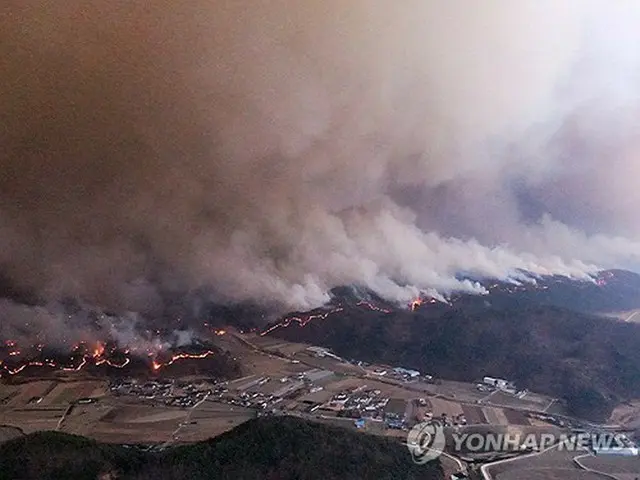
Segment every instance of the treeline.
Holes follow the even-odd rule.
[[[440,480],[444,478],[440,464],[436,461],[423,466],[414,464],[406,448],[394,441],[335,427],[312,423],[289,417],[273,417],[252,420],[215,439],[188,446],[177,447],[161,452],[144,452],[140,449],[99,443],[85,438],[53,432],[39,433],[13,440],[0,446],[0,479],[34,479],[51,480],[56,479],[95,480],[99,478],[142,480],[209,480],[213,479],[246,480],[325,480],[372,479]]]
[[[463,306],[429,305],[415,312],[397,311],[390,314],[382,314],[351,308],[318,322],[311,322],[302,329],[294,323],[288,329],[277,329],[272,334],[291,340],[327,346],[335,350],[340,356],[413,368],[443,378],[464,381],[474,381],[486,375],[504,377],[514,380],[522,387],[566,399],[572,415],[603,421],[619,401],[640,396],[640,325],[615,321],[555,307],[524,305],[518,308],[496,308],[489,306],[470,309]]]

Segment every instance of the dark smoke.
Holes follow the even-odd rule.
[[[482,291],[479,286],[455,277],[461,271],[506,278],[520,271],[584,276],[600,267],[640,265],[638,190],[638,52],[640,9],[635,1],[560,0],[500,0],[474,7],[466,1],[294,0],[224,0],[103,2],[6,0],[0,8],[0,265],[13,295],[27,295],[45,303],[69,296],[110,309],[154,315],[165,310],[164,293],[207,289],[217,300],[304,309],[327,301],[331,287],[360,283],[387,298],[405,301],[421,291]]]

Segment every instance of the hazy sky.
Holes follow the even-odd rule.
[[[331,286],[362,283],[389,298],[405,301],[421,290],[479,290],[476,285],[456,280],[455,273],[463,271],[506,278],[522,267],[535,273],[585,274],[597,267],[640,267],[639,188],[640,3],[634,0],[401,0],[310,0],[74,1],[4,0],[0,9],[0,267],[11,282],[49,298],[70,295],[101,304],[143,311],[158,302],[157,285],[176,289],[211,288],[222,300],[279,303],[291,309],[322,304]]]

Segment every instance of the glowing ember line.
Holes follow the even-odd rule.
[[[393,313],[391,312],[393,311],[386,309],[382,308],[365,301],[361,301],[357,303],[357,306],[363,306],[371,310],[381,312],[387,314]]]
[[[215,354],[215,352],[209,351],[200,354],[187,354],[189,353],[174,354],[170,360],[164,363],[161,362],[156,359],[153,360],[152,364],[152,368],[154,371],[158,371],[163,368],[171,365],[177,361],[181,360],[190,359],[202,359],[206,358]]]
[[[129,364],[130,363],[130,359],[129,358],[125,358],[124,363],[120,364],[115,363],[108,359],[104,358],[97,360],[95,363],[96,366],[99,366],[103,364],[116,368],[123,368]]]
[[[9,368],[6,364],[0,371],[0,377],[3,372],[11,375],[15,375],[20,373],[29,367],[48,367],[67,372],[77,372],[81,370],[86,366],[92,363],[97,366],[104,364],[116,368],[123,368],[129,364],[131,360],[126,356],[122,362],[117,362],[105,357],[106,349],[105,344],[98,342],[92,352],[83,355],[81,363],[77,366],[61,365],[49,359],[28,361],[14,368]],[[72,347],[72,352],[86,351],[86,345],[82,342]],[[18,356],[22,352],[17,351],[9,352],[9,356]],[[5,344],[15,347],[16,343],[13,341],[9,341]],[[42,351],[44,346],[37,345],[37,351]],[[4,364],[0,359],[0,365]]]
[[[62,371],[73,372],[77,372],[81,370],[87,363],[87,362],[86,358],[83,357],[82,363],[76,367],[64,367],[63,366]]]
[[[26,367],[27,369],[28,364],[25,364],[21,366],[14,370],[9,369],[8,372],[11,375],[15,375],[19,373],[25,369]]]
[[[44,366],[55,368],[58,366],[54,362],[48,361],[41,362],[39,361],[33,361],[22,365],[14,369],[6,369],[7,373],[11,375],[16,375],[24,370],[28,367],[46,367]]]
[[[345,309],[341,307],[339,307],[323,314],[309,315],[305,317],[288,317],[284,319],[279,323],[273,326],[260,334],[260,336],[264,336],[275,330],[279,328],[285,328],[289,326],[292,322],[297,322],[301,328],[303,327],[313,320],[323,320],[332,314],[340,312]]]
[[[272,326],[266,330],[260,333],[260,336],[265,336],[279,328],[287,328],[294,322],[298,323],[300,327],[304,327],[310,322],[314,320],[323,320],[331,315],[346,310],[341,306],[323,314],[319,314],[303,316],[286,317],[278,323]],[[391,314],[393,311],[382,308],[365,301],[360,301],[355,306],[368,308],[368,309],[386,314]]]

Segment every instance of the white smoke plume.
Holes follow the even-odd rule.
[[[387,298],[405,301],[423,290],[483,292],[479,285],[457,279],[459,271],[517,279],[521,268],[538,275],[555,273],[583,277],[601,267],[640,267],[640,224],[637,219],[639,158],[640,5],[634,0],[491,0],[483,2],[460,0],[269,0],[221,0],[105,2],[6,0],[0,8],[0,267],[13,284],[48,300],[68,295],[110,308],[151,313],[161,302],[160,290],[210,288],[219,299],[305,309],[327,301],[330,287],[360,283]]]
[[[40,344],[64,350],[68,350],[80,343],[91,345],[98,341],[108,340],[121,349],[143,357],[176,348],[190,346],[197,343],[197,333],[193,330],[183,328],[163,331],[149,328],[151,324],[134,312],[127,312],[117,316],[94,309],[86,305],[78,305],[71,310],[58,303],[36,306],[25,305],[0,298],[0,339],[13,341],[22,346]]]

